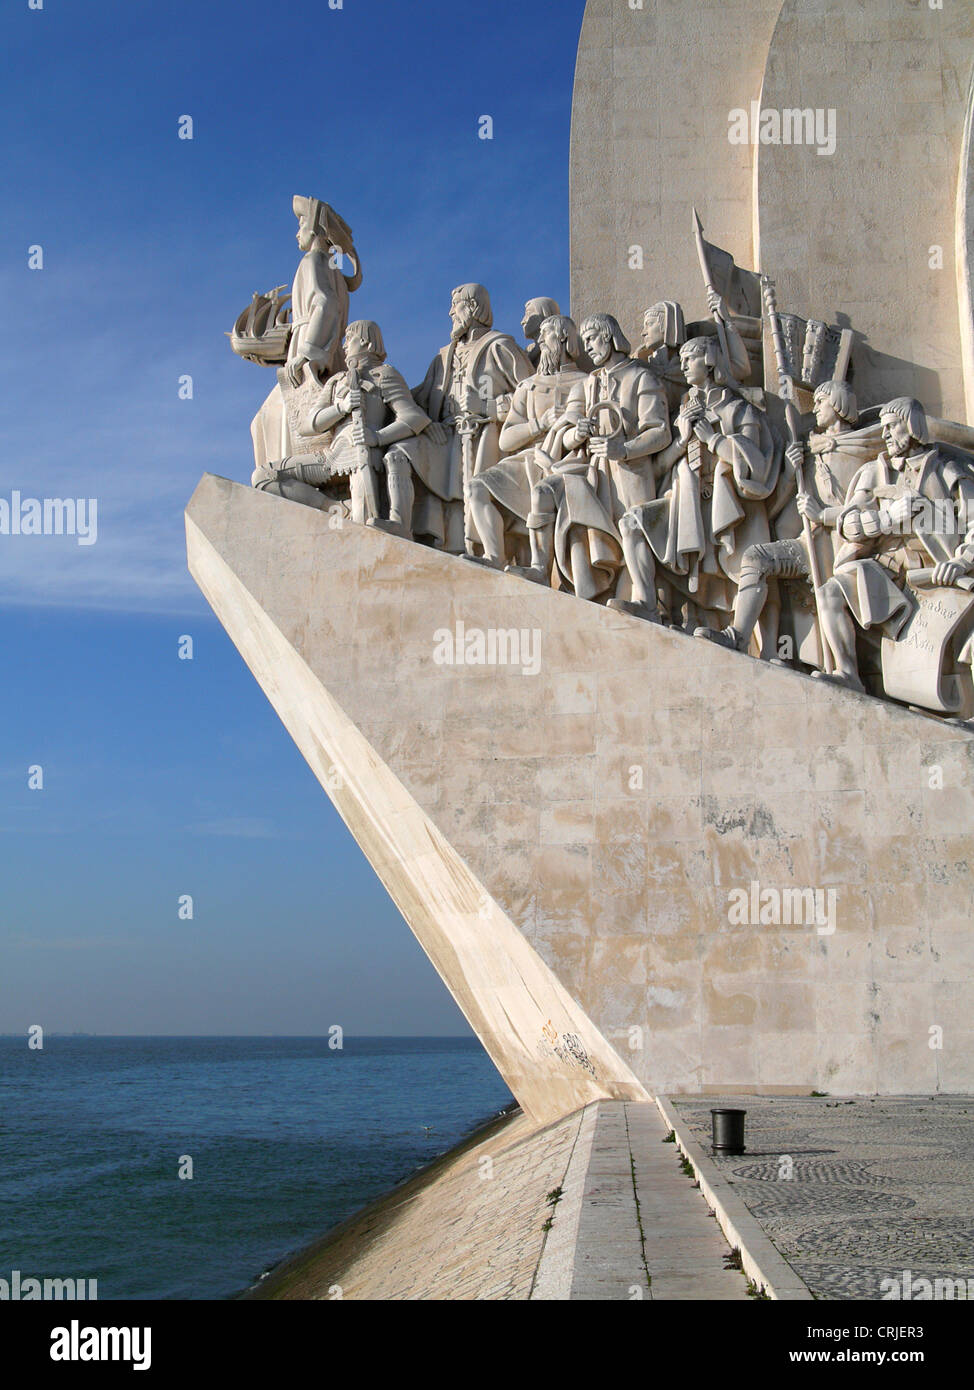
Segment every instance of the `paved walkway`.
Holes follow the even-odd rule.
[[[746,1299],[747,1282],[738,1269],[726,1267],[731,1251],[693,1180],[684,1173],[676,1145],[665,1143],[667,1128],[654,1104],[601,1102],[540,1130],[521,1115],[499,1122],[272,1273],[251,1296],[263,1299],[473,1300],[527,1300]]]
[[[713,1159],[716,1166],[784,1258],[818,1298],[836,1300],[877,1300],[892,1292],[882,1281],[890,1278],[903,1287],[904,1278],[930,1281],[935,1298],[974,1296],[974,1097],[780,1097],[726,1096],[703,1099],[676,1096],[667,1100],[682,1126],[710,1154],[711,1106],[732,1105],[747,1109],[746,1155]]]
[[[273,1273],[253,1295],[260,1298],[414,1300],[740,1300],[750,1296],[729,1245],[674,1143],[667,1143],[668,1125],[655,1104],[600,1102],[541,1130],[520,1113],[496,1122]],[[661,1099],[747,1263],[778,1297],[871,1300],[889,1293],[882,1280],[913,1281],[911,1297],[930,1297],[919,1280],[929,1281],[933,1298],[974,1296],[974,1098],[725,1097]],[[711,1157],[710,1108],[724,1103],[747,1109],[747,1153],[735,1158]]]
[[[684,1171],[676,1146],[666,1143],[667,1129],[655,1105],[604,1101],[587,1109],[542,1256],[532,1298],[584,1300],[652,1299],[656,1300],[747,1299],[747,1283],[741,1272],[730,1264],[731,1251],[692,1178]]]

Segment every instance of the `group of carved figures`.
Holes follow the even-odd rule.
[[[974,456],[948,442],[915,399],[896,398],[860,416],[854,393],[845,379],[823,379],[805,398],[815,425],[798,417],[798,391],[787,392],[790,430],[761,388],[763,323],[731,312],[711,282],[705,286],[711,317],[688,328],[680,304],[657,302],[645,314],[642,345],[635,351],[611,313],[593,313],[577,325],[550,299],[529,300],[522,325],[526,345],[494,328],[488,291],[476,283],[452,291],[450,341],[434,358],[422,384],[413,390],[388,362],[380,328],[372,321],[347,322],[348,294],[362,278],[350,231],[329,207],[315,199],[294,199],[303,259],[292,291],[293,319],[277,388],[254,421],[255,487],[322,509],[346,506],[354,520],[740,651],[801,667],[855,689],[887,693],[941,713],[957,712],[961,703],[944,688],[945,671],[971,659],[962,617],[974,603]],[[947,628],[955,644],[917,641],[905,673],[884,684],[881,647],[898,642],[931,594],[955,590]],[[918,676],[923,661],[939,669]]]

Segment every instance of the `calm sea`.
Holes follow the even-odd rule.
[[[24,1037],[0,1037],[0,1279],[19,1268],[22,1277],[97,1278],[99,1298],[224,1298],[239,1292],[285,1255],[303,1246],[436,1156],[510,1102],[510,1093],[476,1039],[346,1038],[340,1052],[320,1038],[114,1038],[47,1036],[43,1051],[29,1051]],[[193,1159],[193,1179],[178,1179],[183,1155]]]

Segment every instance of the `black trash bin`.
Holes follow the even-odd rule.
[[[744,1154],[745,1150],[744,1138],[746,1110],[729,1108],[711,1108],[712,1122],[712,1148],[715,1153],[734,1155]]]

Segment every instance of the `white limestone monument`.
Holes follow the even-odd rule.
[[[974,329],[970,280],[974,247],[974,9],[959,0],[588,0],[579,46],[571,140],[571,312],[527,285],[522,344],[496,324],[484,285],[443,286],[445,344],[414,389],[389,362],[380,325],[348,318],[362,271],[350,226],[320,198],[294,198],[302,260],[292,290],[255,295],[230,335],[237,354],[279,372],[253,427],[253,487],[205,474],[186,511],[188,555],[194,577],[518,1100],[535,1120],[549,1121],[599,1097],[643,1099],[656,1092],[933,1092],[974,1088]]]

